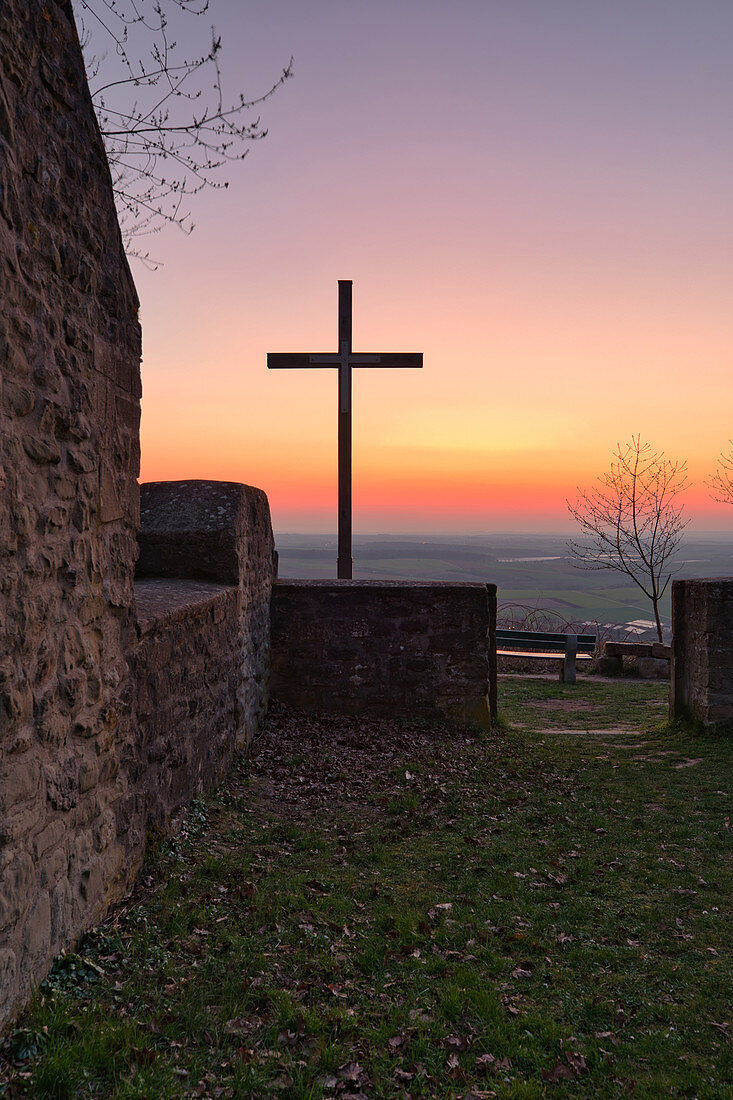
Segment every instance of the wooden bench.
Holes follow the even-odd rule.
[[[562,661],[559,678],[561,682],[576,683],[576,660],[591,660],[596,649],[597,641],[595,635],[582,635],[507,629],[496,629],[497,655],[511,656],[545,660],[562,654]]]

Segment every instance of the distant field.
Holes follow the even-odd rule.
[[[568,556],[566,537],[558,535],[502,534],[481,536],[371,536],[354,540],[354,578],[361,579],[434,580],[496,582],[500,604],[514,603],[551,610],[570,620],[585,620],[619,624],[651,617],[650,606],[640,590],[617,573],[579,570]],[[285,534],[277,536],[281,577],[323,579],[335,578],[336,540],[331,536]],[[681,551],[679,576],[716,576],[733,574],[733,537],[688,535]],[[672,612],[669,592],[662,603],[663,617],[668,621]]]

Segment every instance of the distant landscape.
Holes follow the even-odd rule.
[[[566,622],[598,624],[619,628],[618,633],[650,638],[651,606],[639,589],[618,573],[581,570],[571,562],[567,547],[567,535],[551,534],[504,533],[485,535],[369,535],[354,539],[354,578],[492,582],[498,585],[500,617],[522,619],[522,610],[547,609]],[[279,575],[284,578],[335,578],[336,540],[334,535],[278,534],[276,540],[280,558]],[[733,576],[733,535],[721,533],[687,535],[676,563],[677,577]],[[669,631],[671,605],[669,590],[661,609]]]

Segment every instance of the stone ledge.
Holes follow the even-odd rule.
[[[603,647],[603,655],[607,657],[632,657],[662,659],[672,659],[672,647],[659,642],[646,643],[636,642],[622,642],[606,641]]]
[[[207,582],[179,579],[138,579],[134,586],[137,623],[142,636],[173,622],[190,611],[203,611],[214,604],[221,595],[237,593],[237,587]]]
[[[364,580],[360,579],[346,580],[334,580],[287,578],[280,578],[274,583],[279,587],[285,587],[321,589],[332,589],[339,592],[345,589],[359,589],[376,590],[381,589],[434,590],[443,592],[456,589],[487,589],[487,584],[482,582],[467,582],[408,580]]]

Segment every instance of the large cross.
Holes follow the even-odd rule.
[[[269,369],[338,367],[338,544],[337,579],[352,579],[352,503],[351,499],[352,433],[351,428],[352,386],[351,371],[353,367],[421,368],[423,364],[422,353],[389,353],[385,354],[357,353],[352,352],[352,280],[339,280],[338,352],[309,354],[267,353],[267,364]]]

